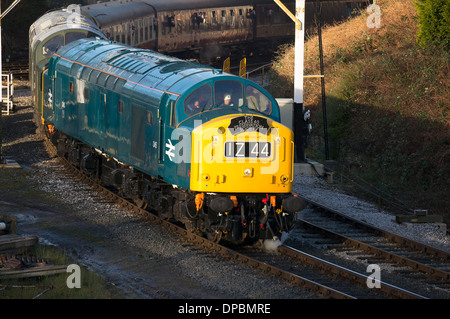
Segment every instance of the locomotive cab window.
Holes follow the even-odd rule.
[[[204,85],[189,95],[186,99],[184,105],[185,113],[189,115],[208,109],[212,107],[212,87],[209,85]]]
[[[45,43],[42,48],[42,54],[43,56],[47,56],[51,55],[57,51],[58,49],[64,45],[64,37],[61,35],[57,35]]]
[[[258,89],[255,87],[247,84],[246,89],[246,99],[248,108],[269,115],[272,113],[272,103],[268,97]]]
[[[240,107],[244,104],[243,95],[243,87],[241,82],[229,80],[219,81],[215,83],[215,104],[221,107],[236,106]]]
[[[79,39],[86,38],[86,34],[81,32],[67,32],[65,36],[65,43],[66,45],[70,43]]]

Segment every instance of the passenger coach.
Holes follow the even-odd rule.
[[[42,114],[42,76],[47,67],[48,62],[52,56],[58,49],[71,42],[81,38],[99,37],[104,38],[103,34],[91,20],[83,16],[77,15],[77,4],[64,9],[50,12],[41,17],[31,25],[29,32],[29,57],[30,79],[33,101],[38,107]]]

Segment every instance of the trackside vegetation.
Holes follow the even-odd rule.
[[[378,191],[392,195],[410,208],[428,209],[430,213],[443,215],[445,220],[449,221],[448,198],[450,191],[450,124],[448,27],[448,1],[408,0],[379,0],[381,28],[369,27],[372,12],[362,10],[341,24],[327,26],[322,30],[323,38],[327,116],[330,153],[330,158],[346,165],[347,172],[356,174]],[[314,129],[309,139],[308,157],[318,160],[324,160],[324,146],[320,79],[306,78],[304,88],[304,105],[312,110]],[[278,97],[292,97],[294,58],[293,45],[282,47],[274,63],[271,93]],[[305,45],[305,74],[319,74],[318,35],[311,34]]]

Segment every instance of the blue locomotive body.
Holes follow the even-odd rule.
[[[272,106],[270,114],[265,114],[249,108],[247,104],[236,107],[219,107],[212,96],[202,107],[204,111],[191,114],[185,108],[186,102],[193,93],[204,87],[218,88],[217,83],[232,85],[257,87],[254,83],[207,66],[166,56],[153,51],[139,49],[103,40],[81,39],[62,47],[50,60],[48,70],[44,76],[44,120],[63,133],[85,143],[98,150],[151,176],[162,178],[165,182],[188,189],[190,185],[191,133],[195,127],[218,117],[239,113],[264,115],[279,123],[279,110],[276,102],[261,86],[256,89],[265,93]]]

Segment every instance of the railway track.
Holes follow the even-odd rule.
[[[422,291],[426,291],[429,298],[450,298],[450,254],[447,252],[375,227],[347,216],[342,213],[326,207],[310,200],[310,204],[314,209],[302,212],[296,231],[297,247],[309,246],[313,252],[327,252],[327,259],[332,255],[352,260],[353,265],[363,273],[368,264],[380,265],[383,276],[401,285]]]
[[[140,208],[109,190],[96,183],[64,159],[61,159],[65,166],[82,181],[92,186],[106,201],[115,201],[128,210],[140,215],[152,222],[161,225],[185,238],[189,242],[227,258],[240,262],[270,275],[283,279],[292,285],[296,285],[313,292],[321,298],[352,299],[363,298],[370,298],[374,299],[389,298],[426,299],[427,296],[402,288],[395,284],[391,284],[380,280],[380,289],[368,289],[368,275],[328,261],[296,248],[283,245],[279,247],[276,253],[270,252],[252,247],[229,247],[209,241],[205,238],[189,232],[185,228],[160,218],[156,214]],[[54,150],[53,144],[46,140],[48,146]]]
[[[18,77],[23,77],[28,76],[29,72],[29,67],[27,62],[23,62],[19,63],[8,63],[3,66],[3,72],[5,73],[9,73],[13,74],[15,78]]]

